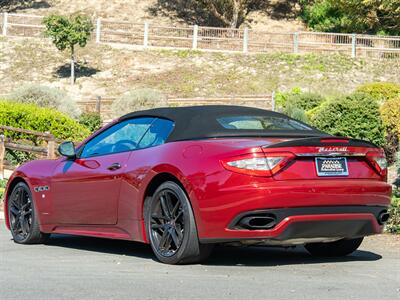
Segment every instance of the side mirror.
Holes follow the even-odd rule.
[[[58,150],[61,155],[66,157],[70,159],[72,159],[76,158],[76,154],[75,147],[73,143],[69,141],[68,141],[59,145],[59,146]]]

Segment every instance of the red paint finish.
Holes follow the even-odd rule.
[[[38,209],[42,232],[63,233],[132,240],[147,242],[145,234],[143,216],[143,205],[147,190],[153,179],[160,174],[168,174],[181,183],[190,199],[193,209],[200,239],[246,239],[275,237],[282,233],[289,224],[298,222],[328,220],[366,220],[371,222],[374,232],[379,233],[382,229],[373,215],[356,213],[288,216],[271,230],[232,230],[227,227],[236,216],[244,212],[276,208],[328,206],[380,206],[384,209],[390,202],[391,186],[385,182],[385,174],[378,172],[365,155],[371,151],[381,151],[374,148],[362,148],[348,147],[342,155],[348,155],[349,177],[317,177],[313,154],[322,155],[316,147],[264,148],[269,145],[287,140],[287,138],[231,138],[173,142],[151,148],[72,161],[68,161],[63,158],[51,161],[33,161],[18,168],[10,179],[6,192],[6,206],[12,185],[18,180],[25,180],[32,190],[36,186],[48,185],[51,190],[44,192],[33,192],[33,199]],[[236,157],[259,156],[274,156],[274,153],[291,153],[290,158],[269,176],[234,171],[222,166],[224,162]],[[107,168],[115,163],[119,163],[122,168],[112,171]],[[6,212],[6,223],[8,227],[8,216]]]

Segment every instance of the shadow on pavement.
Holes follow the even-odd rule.
[[[271,266],[330,263],[360,261],[377,261],[383,257],[378,254],[369,251],[359,250],[355,252],[350,256],[337,258],[316,258],[311,256],[304,248],[300,246],[293,248],[267,247],[256,246],[250,247],[238,247],[216,246],[211,256],[204,264],[212,266],[258,266],[262,267]],[[149,245],[141,243],[128,241],[104,239],[87,237],[62,235],[52,235],[51,239],[46,244],[47,246],[56,247],[62,247],[86,251],[129,256],[155,260],[155,257]]]

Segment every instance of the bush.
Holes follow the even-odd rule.
[[[391,206],[389,210],[390,218],[388,222],[385,227],[386,231],[392,233],[400,233],[400,198],[394,197],[393,196]]]
[[[289,105],[302,109],[306,111],[310,110],[318,106],[325,100],[321,95],[313,93],[305,92],[306,93],[292,94],[291,94],[287,97],[286,102],[286,107],[289,103]]]
[[[40,85],[28,84],[16,89],[10,94],[9,99],[16,102],[25,103],[35,104],[41,107],[53,108],[62,112],[68,115],[73,118],[78,118],[80,114],[80,110],[76,103],[69,98],[64,91],[58,89]]]
[[[101,128],[102,127],[102,123],[101,116],[97,113],[84,113],[80,116],[79,121],[79,123],[84,126],[92,132],[94,132]]]
[[[386,136],[385,135],[386,141],[385,150],[388,160],[390,164],[394,162],[396,154],[399,149],[400,129],[400,96],[397,98],[393,98],[388,100],[384,102],[380,109],[382,118],[383,124],[385,128]]]
[[[365,93],[370,95],[371,96],[375,99],[382,102],[390,99],[400,97],[400,85],[395,83],[383,82],[373,82],[375,83],[370,83],[364,84],[358,87],[357,90],[359,92]]]
[[[146,88],[134,90],[124,95],[118,99],[114,101],[111,108],[113,116],[117,117],[130,112],[158,107],[167,106],[166,97],[156,90]]]
[[[8,180],[2,179],[0,179],[0,208],[4,199],[3,200],[3,196],[4,192],[7,181]]]
[[[344,96],[325,102],[320,106],[310,111],[308,115],[312,124],[321,130],[334,135],[343,136],[367,140],[380,146],[383,146],[385,141],[384,134],[384,130],[381,119],[377,102],[370,96],[362,93],[355,93],[348,96]]]
[[[39,107],[33,104],[25,104],[6,101],[0,101],[0,125],[4,125],[43,132],[51,132],[56,138],[64,140],[71,140],[78,141],[83,139],[90,134],[89,130],[66,115],[53,109]],[[5,135],[16,140],[22,139],[31,141],[37,143],[36,138],[30,135],[8,131],[5,131]]]

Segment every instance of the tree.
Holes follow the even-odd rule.
[[[74,84],[75,80],[75,46],[85,47],[90,37],[90,35],[94,27],[89,17],[81,15],[64,16],[56,15],[52,15],[45,18],[43,22],[46,28],[45,31],[45,35],[51,38],[54,45],[61,51],[68,49],[70,50],[71,66],[71,84]]]
[[[396,35],[400,34],[400,0],[318,0],[310,1],[302,0],[302,17],[311,28],[321,31],[355,33],[386,34]]]
[[[259,8],[268,1],[252,0],[200,0],[199,2],[205,6],[213,16],[222,22],[226,26],[233,28],[238,28],[245,20],[248,14],[252,11]]]
[[[209,25],[226,27],[237,28],[245,21],[250,12],[267,7],[270,1],[262,0],[157,0],[157,3],[149,9],[153,14],[157,14],[158,12],[163,10],[176,13],[177,17],[181,18],[190,23],[195,23],[199,25]]]

